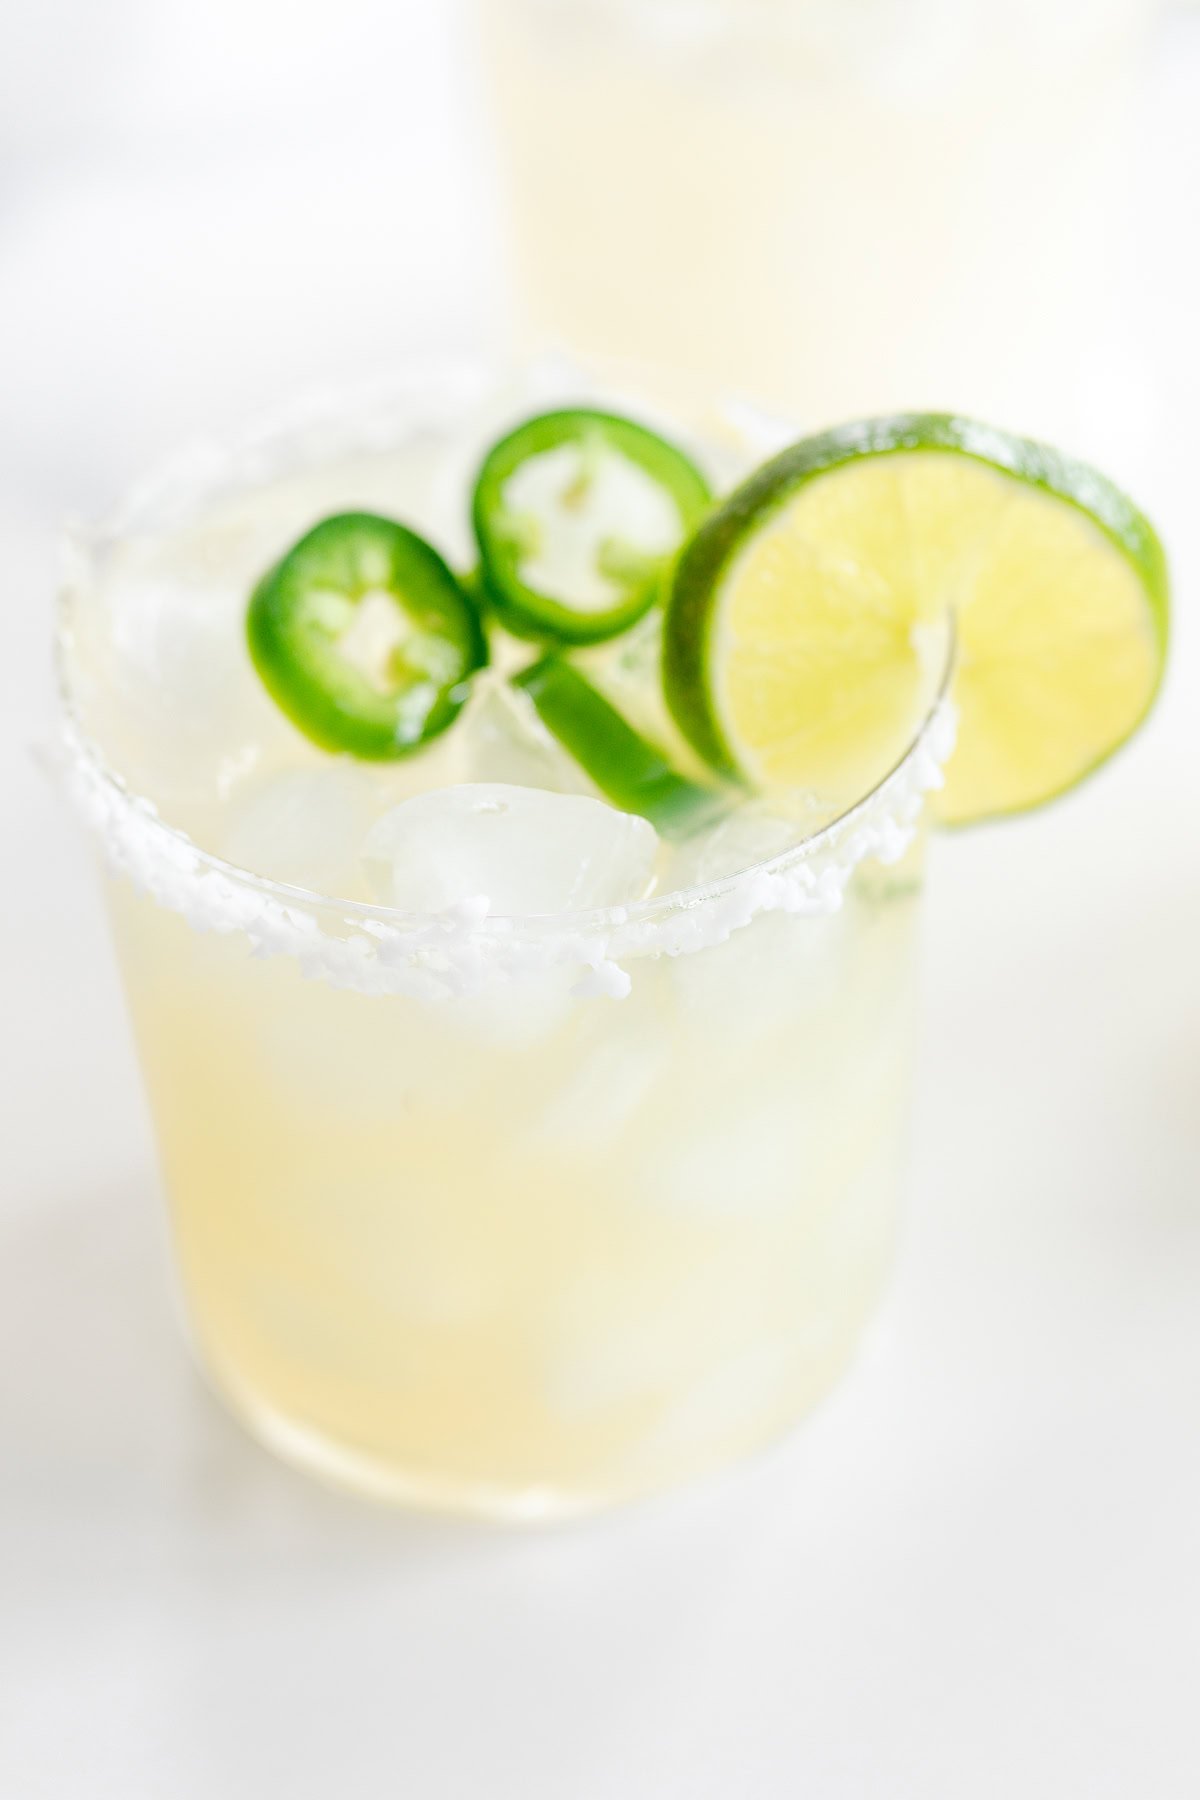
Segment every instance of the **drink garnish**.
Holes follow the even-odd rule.
[[[496,442],[484,458],[473,493],[472,518],[481,560],[482,585],[499,622],[516,635],[561,644],[595,643],[619,634],[636,622],[661,594],[663,572],[712,503],[708,482],[684,452],[634,420],[606,412],[574,407],[530,417]]]
[[[933,809],[942,822],[958,824],[1033,807],[1072,787],[1112,754],[1145,718],[1160,683],[1167,644],[1168,588],[1164,554],[1148,521],[1105,476],[1042,445],[949,415],[897,415],[840,428],[795,444],[758,470],[704,521],[678,560],[664,624],[664,682],[667,701],[682,732],[711,766],[756,788],[805,787],[832,793],[862,787],[908,739],[918,695],[928,686],[929,632],[952,617],[958,646],[953,692],[960,718],[958,744]]]
[[[327,518],[298,541],[255,587],[247,617],[247,638],[255,668],[276,702],[301,731],[323,748],[373,760],[406,756],[428,742],[453,721],[467,696],[470,675],[488,661],[487,643],[477,610],[465,590],[436,549],[404,525],[374,514],[353,511]]]
[[[713,786],[704,786],[679,773],[662,750],[634,728],[616,707],[563,656],[550,653],[516,676],[513,683],[528,695],[544,725],[576,760],[606,798],[623,811],[642,815],[666,837],[692,832],[728,810],[729,800]]]

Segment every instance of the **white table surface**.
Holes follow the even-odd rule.
[[[0,539],[7,578],[0,674],[0,812],[5,824],[0,1036],[0,1793],[2,1800],[301,1800],[388,1794],[483,1800],[1192,1800],[1200,1790],[1200,742],[1199,546],[1195,247],[1200,46],[1181,29],[1160,58],[1145,125],[1145,262],[1133,288],[1158,356],[1160,432],[1136,472],[1176,551],[1180,619],[1172,684],[1147,736],[1101,780],[1032,821],[938,844],[929,892],[923,1081],[910,1226],[890,1298],[853,1375],[806,1429],[760,1462],[671,1498],[569,1530],[515,1536],[393,1515],[326,1492],[271,1461],[226,1418],[191,1369],[176,1328],[147,1118],[85,847],[26,754],[51,715],[45,650],[57,519],[103,500],[183,431],[223,424],[315,377],[367,369],[409,340],[485,330],[489,305],[473,272],[486,207],[471,160],[449,154],[470,117],[440,24],[417,8],[392,27],[420,73],[416,123],[370,70],[360,124],[335,133],[278,98],[270,134],[250,131],[254,90],[228,70],[227,44],[274,43],[274,0],[215,5],[203,33],[159,41],[134,0],[112,8],[126,35],[83,31],[69,104],[46,115],[34,101],[59,66],[55,35],[92,15],[61,0],[31,47],[29,81],[8,69],[17,181],[0,245]],[[284,76],[322,70],[325,25],[308,22]],[[381,27],[387,9],[351,0],[350,23]]]

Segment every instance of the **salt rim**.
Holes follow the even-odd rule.
[[[149,800],[132,792],[86,736],[74,715],[66,666],[70,618],[63,602],[57,643],[63,719],[56,764],[61,784],[84,823],[98,837],[108,867],[196,930],[244,934],[257,957],[291,957],[304,976],[364,994],[446,999],[473,994],[487,985],[570,966],[580,970],[573,992],[625,997],[633,984],[625,963],[647,957],[687,955],[720,944],[764,912],[820,916],[838,911],[854,868],[867,858],[895,863],[911,844],[926,793],[940,787],[955,738],[956,716],[949,688],[953,665],[953,642],[939,693],[903,758],[883,781],[829,825],[768,861],[714,883],[595,912],[508,919],[490,914],[486,900],[470,900],[436,914],[417,914],[324,896],[259,877],[200,849],[186,834],[165,822]],[[479,372],[455,363],[447,391],[446,370],[359,394],[366,407],[356,425],[348,418],[345,396],[325,396],[248,435],[234,448],[189,451],[136,491],[91,540],[118,535],[148,509],[174,516],[225,487],[233,475],[241,482],[271,474],[284,447],[292,463],[328,456],[331,442],[360,449],[391,440],[396,424],[384,422],[398,395],[432,401],[434,385],[452,409],[477,404],[488,388]],[[78,579],[87,551],[78,537],[67,548]]]
[[[200,850],[186,835],[165,823],[150,802],[128,791],[69,719],[63,725],[60,770],[64,787],[85,824],[99,837],[108,866],[198,931],[243,932],[257,957],[291,956],[305,976],[363,993],[446,999],[476,992],[489,983],[574,965],[582,972],[574,991],[624,997],[633,986],[625,962],[649,956],[690,954],[721,943],[764,912],[817,916],[838,911],[853,870],[866,858],[895,863],[911,845],[925,794],[939,787],[955,740],[955,707],[943,691],[901,763],[873,792],[826,828],[779,856],[718,883],[595,912],[514,919],[492,916],[482,898],[424,915],[327,898],[259,878]]]

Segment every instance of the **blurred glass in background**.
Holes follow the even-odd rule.
[[[1099,394],[1115,360],[1133,355],[1108,307],[1127,242],[1131,99],[1156,0],[478,0],[507,177],[525,332],[532,338],[703,373],[817,426],[850,416],[908,407],[957,409],[1086,448],[1112,413],[1114,390],[1137,385],[1127,367]]]

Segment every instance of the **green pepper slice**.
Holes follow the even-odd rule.
[[[368,512],[351,512],[328,517],[303,536],[259,582],[249,602],[246,625],[249,650],[257,672],[276,703],[302,732],[323,748],[373,760],[399,759],[418,749],[452,723],[467,696],[470,675],[488,661],[486,638],[475,606],[437,550],[400,523]]]
[[[599,642],[628,629],[660,596],[664,572],[710,507],[711,493],[705,477],[683,452],[642,425],[620,415],[574,407],[533,416],[502,437],[486,454],[475,485],[472,514],[487,598],[503,626],[518,636],[571,645]]]
[[[661,750],[640,734],[579,671],[557,655],[549,654],[511,679],[528,695],[547,729],[571,754],[607,799],[624,811],[643,816],[665,836],[685,835],[726,812],[730,802],[715,789],[693,782],[675,770]]]

